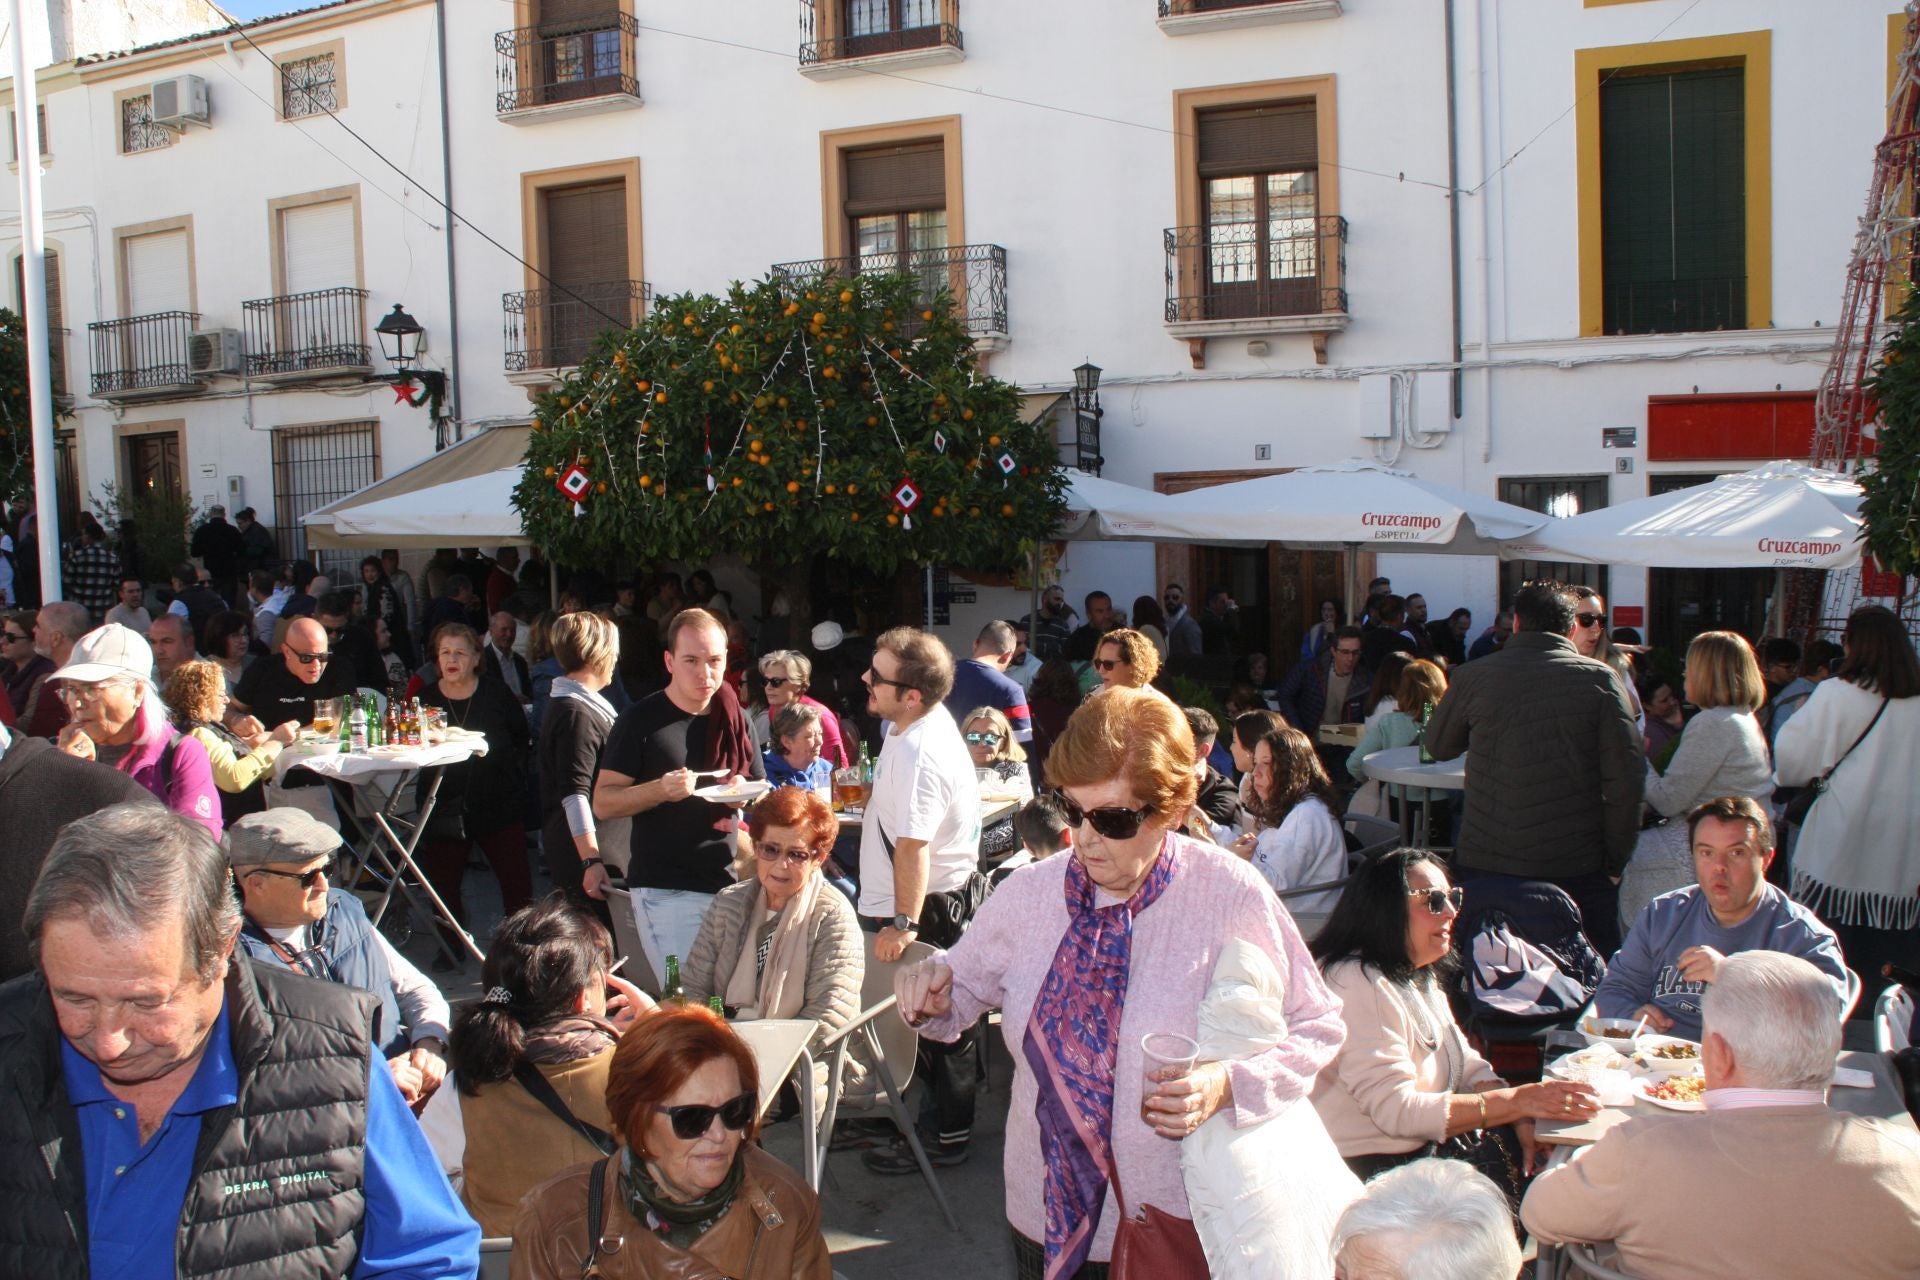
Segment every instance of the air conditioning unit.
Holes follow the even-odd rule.
[[[210,329],[191,332],[189,339],[188,350],[190,372],[196,376],[215,375],[239,375],[242,361],[241,338],[239,331],[232,329]]]
[[[210,113],[207,81],[197,75],[182,75],[153,82],[150,88],[153,124],[181,133],[191,125],[210,126]]]

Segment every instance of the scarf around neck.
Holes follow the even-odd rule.
[[[1134,918],[1163,894],[1179,866],[1176,848],[1169,834],[1147,879],[1125,903],[1097,907],[1096,889],[1077,858],[1069,859],[1064,885],[1069,921],[1039,992],[1026,1029],[1023,1053],[1036,1078],[1041,1152],[1045,1162],[1045,1280],[1073,1276],[1087,1259],[1100,1220],[1112,1161],[1113,1108],[1120,1028],[1129,981]]]
[[[617,718],[617,714],[609,701],[599,692],[591,689],[567,676],[556,676],[551,685],[551,696],[570,698],[590,707],[609,725]]]
[[[616,1046],[620,1034],[609,1020],[590,1014],[578,1012],[526,1027],[522,1057],[529,1062],[537,1064],[561,1064],[592,1056]]]
[[[636,1160],[630,1148],[623,1148],[620,1157],[620,1188],[628,1210],[633,1216],[675,1248],[686,1250],[727,1213],[738,1193],[744,1174],[744,1143],[721,1184],[701,1198],[684,1203],[671,1199],[651,1175],[644,1159]]]

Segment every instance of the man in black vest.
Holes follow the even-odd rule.
[[[131,1280],[218,1275],[236,1280],[368,1274],[422,1278],[475,1275],[479,1230],[459,1205],[370,1040],[373,998],[339,984],[317,982],[234,955],[240,919],[221,849],[200,825],[153,806],[116,806],[70,824],[56,842],[26,904],[25,927],[38,971],[0,986],[0,1275]]]
[[[245,917],[239,944],[255,960],[370,992],[377,1002],[374,1043],[388,1062],[401,1093],[410,1105],[424,1100],[444,1080],[451,1014],[444,995],[373,926],[358,898],[328,882],[336,881],[341,835],[301,809],[281,806],[238,818],[228,830],[224,841]]]

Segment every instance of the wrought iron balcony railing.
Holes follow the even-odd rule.
[[[1348,312],[1345,273],[1346,219],[1336,215],[1308,218],[1277,219],[1265,224],[1246,221],[1167,229],[1164,234],[1166,294],[1165,318],[1168,323],[1339,314]]]
[[[1603,330],[1608,334],[1644,334],[1716,331],[1747,328],[1747,277],[1738,277],[1642,282],[1607,282],[1603,289]]]
[[[244,302],[246,369],[248,377],[275,380],[370,370],[372,362],[365,317],[368,290],[342,287]]]
[[[637,19],[628,12],[609,12],[603,18],[515,29],[496,34],[497,70],[496,113],[503,115],[532,108],[619,95],[637,97],[636,57]]]
[[[1158,16],[1163,18],[1236,9],[1280,8],[1290,4],[1299,4],[1303,0],[1158,0]]]
[[[505,369],[509,374],[577,366],[584,360],[595,338],[607,330],[631,327],[643,318],[651,302],[652,287],[642,280],[618,280],[503,294]]]
[[[799,59],[802,66],[938,48],[964,49],[959,22],[959,0],[800,0],[801,33]]]
[[[91,394],[110,397],[188,388],[196,383],[189,360],[189,335],[199,327],[200,314],[186,311],[171,311],[88,324],[92,347]]]
[[[1007,334],[1006,250],[999,245],[977,244],[911,252],[836,258],[774,264],[772,274],[793,283],[824,277],[901,274],[912,276],[919,282],[921,304],[930,304],[943,289],[950,293],[955,311],[975,339]]]

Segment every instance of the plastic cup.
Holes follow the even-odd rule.
[[[1176,1078],[1190,1073],[1197,1060],[1198,1044],[1193,1038],[1179,1033],[1148,1033],[1141,1040],[1144,1076],[1141,1109],[1142,1120],[1152,1122],[1146,1106],[1147,1099],[1154,1095],[1162,1081],[1156,1077],[1165,1068],[1174,1067],[1179,1069],[1173,1074]]]
[[[1591,1073],[1589,1080],[1598,1095],[1599,1106],[1615,1108],[1626,1107],[1633,1105],[1632,1076],[1628,1071],[1616,1069],[1600,1069]]]

